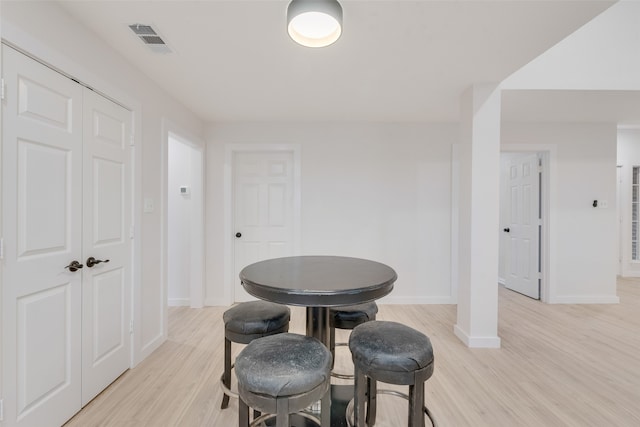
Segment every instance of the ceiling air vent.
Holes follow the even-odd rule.
[[[153,27],[149,25],[137,24],[128,25],[129,27],[143,43],[149,47],[152,52],[157,53],[172,53],[171,49],[167,46],[165,42]]]

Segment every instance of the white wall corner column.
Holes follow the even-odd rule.
[[[459,157],[459,189],[458,254],[459,275],[457,317],[454,333],[469,347],[484,348],[500,348],[500,339],[497,334],[498,315],[499,210],[500,146],[500,87],[496,84],[484,84],[473,86],[464,92],[461,99],[461,139]]]

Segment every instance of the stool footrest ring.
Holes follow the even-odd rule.
[[[263,414],[255,419],[250,423],[249,427],[265,426],[264,422],[269,419],[276,417],[276,414]],[[321,421],[318,416],[308,412],[304,411],[294,413],[308,419],[314,422],[319,426],[321,425]]]
[[[346,374],[335,372],[332,369],[331,373],[331,377],[342,379],[351,380],[352,380],[356,377],[352,374]],[[335,347],[344,346],[348,346],[348,343],[344,342],[338,342],[340,343],[335,343]]]
[[[351,399],[346,407],[345,416],[348,427],[354,427],[353,415],[354,417],[354,399]],[[408,401],[409,397],[407,394],[393,390],[387,389],[379,389],[376,391],[376,395],[390,395],[403,398]],[[430,410],[429,410],[426,405],[423,408],[424,412],[430,420],[433,427],[438,427],[438,425]]]
[[[223,372],[220,378],[220,380],[219,384],[224,393],[225,394],[229,396],[237,399],[239,397],[238,393],[231,390],[224,383],[224,372]],[[232,364],[231,366],[231,370],[233,370],[236,364]]]

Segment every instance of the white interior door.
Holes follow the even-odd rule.
[[[81,300],[82,268],[75,271],[65,267],[76,261],[82,265],[81,237],[82,233],[82,86],[5,46],[3,50],[3,76],[7,87],[3,103],[2,168],[2,183],[5,257],[4,266],[2,309],[3,323],[3,361],[4,419],[8,424],[28,427],[61,425],[81,408]]]
[[[240,283],[239,273],[246,265],[266,259],[293,255],[293,186],[294,182],[293,163],[293,152],[287,151],[273,152],[237,152],[234,157],[233,168],[234,190],[234,228],[235,232],[234,253],[234,298],[236,302],[254,299],[244,291]]]
[[[505,287],[536,299],[540,299],[539,252],[539,231],[540,227],[539,188],[538,156],[534,153],[515,157],[509,163],[509,210],[510,222],[509,226],[505,231],[509,235],[508,257]]]
[[[88,89],[84,89],[84,127],[83,220],[83,258],[82,363],[82,406],[87,403],[129,367],[130,353],[129,325],[130,313],[129,301],[131,276],[130,242],[131,206],[130,152],[131,112]],[[98,261],[91,262],[90,257]]]

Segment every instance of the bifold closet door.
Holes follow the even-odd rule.
[[[81,408],[81,337],[82,269],[73,268],[72,263],[83,264],[82,253],[82,106],[83,88],[71,80],[8,47],[3,45],[3,72],[6,88],[3,110],[2,161],[2,205],[5,254],[2,295],[4,420],[10,425],[29,426],[48,426],[61,425]]]
[[[85,88],[83,103],[84,114],[83,139],[83,236],[82,341],[82,405],[84,406],[128,368],[130,363],[130,343],[129,324],[130,320],[131,268],[130,234],[131,220],[130,138],[132,125],[130,111]]]
[[[8,46],[3,46],[3,76],[6,86],[2,117],[2,210],[4,253],[2,285],[2,374],[4,401],[4,421],[7,426],[54,426],[63,424],[130,366],[131,239],[131,177],[130,158],[131,112]]]

